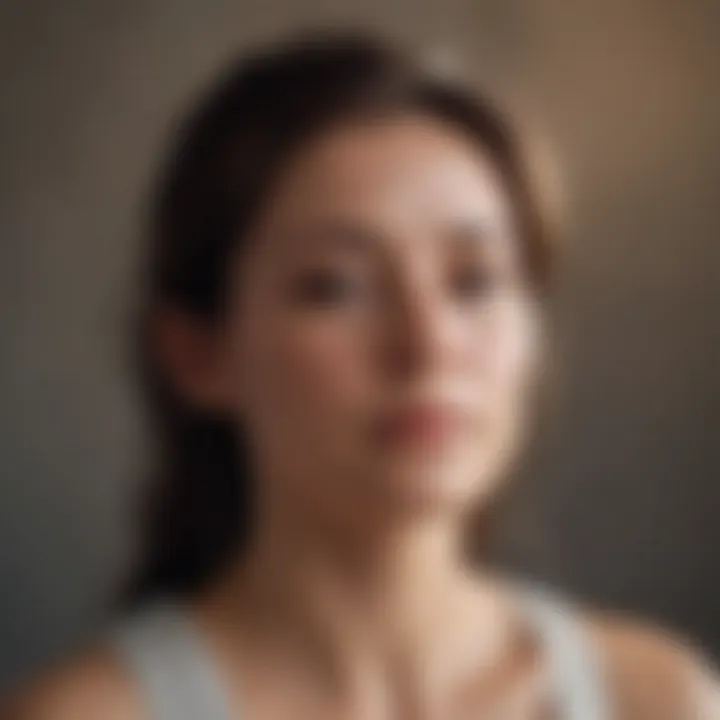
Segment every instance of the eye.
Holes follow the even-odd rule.
[[[310,306],[327,307],[349,304],[361,300],[367,292],[367,284],[362,276],[356,272],[328,268],[308,271],[296,282],[294,295],[302,303]]]
[[[459,299],[469,301],[486,299],[495,293],[499,286],[498,280],[488,268],[479,264],[475,264],[460,268],[453,273],[452,280],[452,290]]]

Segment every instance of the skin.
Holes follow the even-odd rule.
[[[490,505],[522,444],[542,356],[542,320],[528,278],[511,201],[487,153],[457,130],[425,117],[404,117],[336,128],[308,146],[286,169],[251,234],[249,250],[233,261],[228,312],[216,328],[200,328],[169,307],[157,313],[157,352],[179,392],[209,410],[233,414],[249,433],[256,451],[259,525],[248,556],[189,606],[239,710],[253,718],[388,720],[392,718],[540,718],[553,698],[542,651],[499,577],[466,566],[460,544],[469,508]],[[671,637],[615,618],[584,619],[606,661],[609,686],[620,718],[718,717],[715,683],[696,654]],[[137,690],[107,652],[98,648],[33,683],[15,698],[15,717],[30,720],[146,717]],[[398,418],[418,403],[444,403],[453,413],[441,432],[401,429]]]

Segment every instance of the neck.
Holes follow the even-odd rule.
[[[373,642],[401,644],[409,638],[417,638],[440,606],[459,590],[466,581],[466,573],[459,558],[457,529],[452,523],[435,521],[406,522],[402,527],[378,529],[358,537],[332,532],[313,523],[298,523],[288,520],[268,525],[261,530],[252,549],[246,575],[249,587],[276,600],[286,600],[296,608],[298,613],[319,614],[314,620],[325,623],[335,618],[346,633],[354,631]]]
[[[294,512],[265,513],[248,558],[234,580],[235,595],[253,631],[264,633],[308,662],[317,661],[326,677],[333,677],[367,697],[367,684],[385,685],[391,680],[409,687],[408,694],[429,693],[446,679],[494,656],[500,643],[497,597],[471,577],[462,560],[459,522],[427,518],[361,533],[331,531],[315,521],[304,521]]]

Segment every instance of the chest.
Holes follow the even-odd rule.
[[[281,718],[296,720],[479,720],[609,720],[599,669],[590,647],[574,619],[554,607],[537,605],[533,619],[543,640],[545,663],[541,674],[506,678],[501,682],[469,682],[455,693],[439,698],[423,692],[423,687],[413,692],[400,692],[390,683],[378,684],[378,688],[342,697],[321,691],[299,678],[265,668],[256,681],[246,682],[242,689],[219,671],[196,630],[178,609],[168,606],[155,607],[128,619],[114,630],[111,640],[121,659],[135,677],[152,720],[277,720]]]

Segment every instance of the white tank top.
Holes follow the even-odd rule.
[[[139,685],[152,720],[246,720],[232,712],[227,691],[199,632],[180,604],[167,600],[152,603],[124,619],[111,629],[108,639],[122,661]],[[598,652],[572,606],[562,598],[538,586],[519,585],[518,596],[526,615],[542,642],[549,662],[561,720],[612,720]]]

